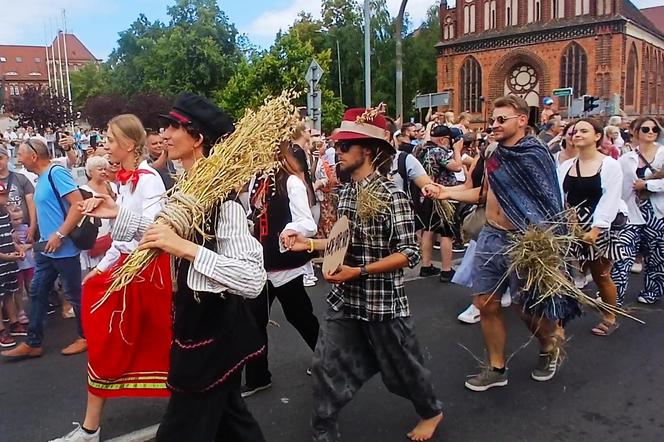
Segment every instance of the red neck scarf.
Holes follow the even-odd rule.
[[[135,188],[141,175],[148,174],[153,174],[151,171],[143,169],[137,169],[129,171],[124,169],[120,169],[116,174],[116,178],[120,185],[126,184],[130,181]]]

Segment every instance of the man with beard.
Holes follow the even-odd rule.
[[[162,135],[156,131],[148,130],[147,133],[146,144],[149,157],[148,160],[149,164],[158,172],[165,186],[166,190],[170,190],[174,186],[176,170],[173,161],[169,159],[168,152],[165,148],[164,150]]]
[[[337,422],[338,414],[365,382],[379,372],[389,391],[412,401],[421,420],[406,436],[413,441],[429,441],[443,417],[442,406],[437,399],[414,332],[404,285],[403,267],[415,267],[420,257],[415,234],[413,214],[406,195],[384,176],[391,165],[394,148],[386,141],[388,134],[384,117],[366,109],[350,109],[345,114],[339,131],[334,136],[341,169],[351,174],[352,182],[340,190],[338,217],[348,216],[350,228],[350,243],[343,264],[334,272],[323,276],[334,285],[327,299],[329,305],[321,325],[312,368],[314,387],[313,419],[314,442],[332,442],[338,439]],[[328,240],[314,240],[294,233],[284,239],[285,246],[293,251],[325,250]],[[385,202],[385,207],[372,209],[361,202],[367,200],[359,197],[361,193]]]

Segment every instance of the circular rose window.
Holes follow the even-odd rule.
[[[521,65],[513,68],[508,78],[507,85],[514,93],[521,94],[528,93],[534,89],[538,82],[537,73],[533,67],[526,65]]]

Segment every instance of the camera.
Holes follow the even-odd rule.
[[[443,125],[439,125],[431,128],[431,137],[444,137],[449,138],[452,145],[458,141],[463,137],[463,132],[459,129],[454,127],[450,127]]]

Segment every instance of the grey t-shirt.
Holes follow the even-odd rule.
[[[23,213],[23,224],[29,224],[30,220],[26,200],[26,195],[34,194],[34,186],[26,176],[20,173],[10,172],[6,178],[0,178],[0,182],[7,186],[11,180],[11,186],[9,196],[8,203],[16,205],[20,207]]]

